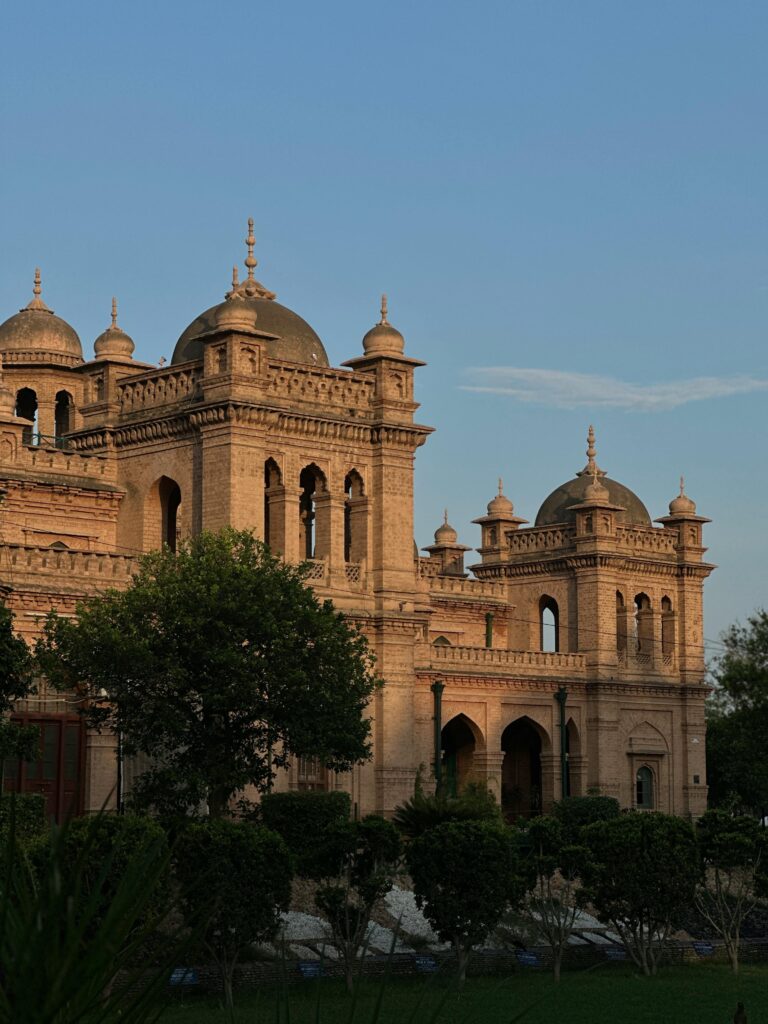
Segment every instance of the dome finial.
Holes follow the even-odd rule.
[[[248,269],[247,281],[254,281],[254,269],[257,265],[257,261],[253,253],[255,244],[254,227],[254,221],[253,217],[248,217],[248,235],[245,241],[248,249],[248,254],[245,260],[245,265]]]
[[[41,272],[39,267],[35,268],[33,291],[33,298],[25,308],[29,310],[39,310],[48,312],[52,312],[47,306],[41,298],[42,289],[41,284]]]
[[[117,318],[117,299],[113,295],[112,300],[111,321],[112,319],[111,328],[113,329],[118,329]]]
[[[679,496],[684,496],[685,492],[685,486],[684,477],[681,473],[680,480],[680,485]]]
[[[685,485],[684,476],[680,476],[680,487],[679,494],[671,501],[669,506],[670,514],[675,515],[695,514],[696,510],[696,505],[694,501],[685,494],[684,483]]]
[[[600,478],[607,474],[599,467],[596,462],[595,434],[593,425],[590,424],[588,430],[586,455],[587,453],[588,461],[584,469],[577,473],[578,476],[592,476],[595,471]]]
[[[444,525],[448,525],[448,512],[447,508],[445,509],[444,510]]]
[[[387,295],[382,293],[381,300],[381,305],[380,310],[381,318],[379,322],[380,325],[388,325],[388,321],[387,317],[388,309]]]
[[[498,496],[503,496],[503,480],[500,476],[498,479]]]

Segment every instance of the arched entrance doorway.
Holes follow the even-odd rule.
[[[529,718],[523,717],[508,725],[502,734],[501,747],[504,754],[502,765],[502,810],[508,819],[536,816],[542,812],[542,776],[541,761],[542,743],[540,733]]]
[[[451,719],[443,728],[441,735],[443,792],[448,796],[457,796],[470,779],[476,742],[475,735],[467,717],[461,714]]]

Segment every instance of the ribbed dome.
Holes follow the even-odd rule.
[[[38,268],[35,274],[34,297],[26,307],[0,325],[0,352],[9,364],[43,362],[69,366],[77,365],[83,362],[82,348],[78,335],[70,325],[53,313],[41,299],[40,273]]]
[[[696,504],[690,497],[685,494],[684,485],[684,480],[681,476],[679,494],[670,502],[669,507],[670,514],[675,515],[694,515],[696,512]]]
[[[112,324],[98,336],[94,343],[94,350],[97,359],[106,358],[116,359],[122,361],[131,360],[135,345],[131,337],[117,325],[117,301],[113,297],[112,304]]]
[[[364,335],[363,342],[363,348],[366,355],[401,355],[404,351],[405,342],[402,334],[387,321],[387,295],[382,295],[381,306],[381,320]]]

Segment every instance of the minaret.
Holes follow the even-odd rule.
[[[466,576],[464,569],[464,553],[472,548],[458,542],[458,535],[456,531],[448,522],[447,508],[444,512],[443,522],[434,534],[434,544],[424,548],[430,554],[430,558],[440,561],[440,575]]]

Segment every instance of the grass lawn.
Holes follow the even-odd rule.
[[[732,1021],[738,999],[744,1002],[750,1024],[768,1021],[768,967],[745,967],[736,979],[725,966],[705,965],[664,969],[656,978],[644,979],[622,965],[585,972],[566,972],[559,987],[544,973],[517,974],[506,979],[470,978],[460,996],[442,979],[393,979],[388,983],[378,1024],[432,1024],[511,1024],[526,1007],[528,1011],[520,1018],[523,1024],[684,1024],[727,1024]],[[236,995],[235,1021],[240,1024],[313,1024],[350,1024],[350,1002],[340,981],[332,980],[293,985],[288,989],[289,1015],[286,1017],[285,994],[273,988],[256,993],[244,991]],[[175,1003],[162,1017],[163,1024],[222,1024],[230,1020],[217,1002],[187,997],[183,1004]],[[361,985],[353,1024],[372,1024],[380,983],[373,981]]]

